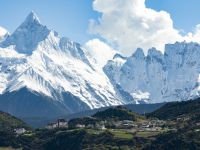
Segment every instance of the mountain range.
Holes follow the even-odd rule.
[[[199,96],[199,81],[200,62],[199,58],[200,54],[200,45],[196,43],[184,43],[166,44],[166,49],[164,54],[154,48],[149,50],[146,57],[142,49],[138,48],[131,57],[125,57],[117,53],[103,68],[98,65],[95,57],[85,48],[78,43],[74,42],[69,39],[64,37],[60,37],[58,33],[42,24],[34,12],[31,12],[20,26],[10,35],[8,31],[0,35],[0,110],[4,111],[19,117],[33,117],[37,116],[52,117],[75,113],[86,110],[116,105],[151,103],[155,103],[167,101],[177,101],[191,99],[195,98]]]

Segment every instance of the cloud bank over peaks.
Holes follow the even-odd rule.
[[[4,28],[0,26],[0,38],[6,35],[7,33],[8,35],[8,31]]]
[[[90,20],[89,31],[93,34],[98,34],[112,45],[116,45],[118,49],[123,49],[122,53],[126,55],[130,55],[139,47],[143,48],[145,53],[147,54],[147,50],[152,47],[155,47],[163,52],[164,51],[164,47],[166,43],[173,43],[177,41],[189,41],[200,42],[200,25],[198,25],[194,31],[183,36],[180,34],[179,30],[175,29],[173,25],[173,21],[170,16],[170,14],[165,11],[156,11],[152,9],[146,7],[145,0],[93,0],[93,9],[98,12],[102,14],[98,20]]]
[[[103,42],[98,39],[93,39],[89,41],[84,45],[84,46],[95,59],[97,65],[99,65],[101,67],[105,66],[108,60],[112,60],[113,56],[118,52],[110,47],[110,46]]]

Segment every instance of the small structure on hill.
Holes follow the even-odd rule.
[[[49,123],[46,127],[48,129],[53,129],[58,127],[58,126],[57,122],[51,122],[53,123]]]
[[[61,128],[65,128],[63,127],[67,128],[68,127],[68,123],[69,122],[65,121],[66,120],[61,118],[56,121],[58,122],[53,122],[48,124],[46,127],[48,129]]]
[[[85,125],[83,124],[78,124],[77,123],[76,128],[85,128]]]
[[[14,132],[19,135],[25,133],[26,131],[26,129],[24,128],[18,128],[14,129]]]
[[[178,116],[176,120],[179,122],[184,122],[189,120],[191,118],[187,116],[180,116],[179,118]]]
[[[66,119],[58,119],[57,122],[58,123],[58,127],[68,127],[68,125],[67,121],[64,120]]]
[[[105,130],[106,128],[104,124],[96,124],[95,128],[96,126],[96,128],[101,130]]]
[[[85,127],[91,129],[95,128],[95,125],[91,124],[89,124]]]

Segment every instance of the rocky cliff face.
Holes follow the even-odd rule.
[[[149,50],[147,56],[145,56],[142,49],[137,49],[135,53],[130,57],[127,58],[126,61],[119,65],[115,62],[115,59],[109,62],[104,68],[105,73],[107,74],[114,85],[119,84],[123,90],[129,93],[139,104],[141,100],[149,103],[155,103],[159,102],[170,101],[185,100],[192,99],[199,96],[199,86],[200,58],[200,45],[196,43],[189,43],[181,42],[183,43],[167,44],[166,46],[164,54],[154,48]]]

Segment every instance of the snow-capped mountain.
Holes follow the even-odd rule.
[[[194,97],[198,97],[200,93],[199,79],[200,71],[200,45],[196,43],[184,43],[186,42],[178,43],[173,44],[167,44],[165,48],[165,53],[163,54],[159,51],[154,48],[149,50],[147,56],[145,56],[143,50],[139,48],[132,56],[125,59],[120,59],[118,62],[114,59],[107,64],[104,68],[105,73],[107,74],[114,85],[119,84],[124,91],[129,93],[134,99],[137,103],[145,102],[150,103],[155,103],[167,101],[172,101],[193,99]]]
[[[109,79],[105,74],[102,69],[95,65],[94,59],[81,45],[66,38],[61,37],[54,31],[41,24],[35,13],[31,12],[23,23],[17,28],[15,32],[6,38],[0,45],[0,108],[18,115],[22,115],[34,107],[36,112],[43,112],[38,108],[45,109],[41,106],[46,105],[46,114],[40,114],[43,115],[49,115],[53,113],[62,114],[76,112],[87,109],[99,108],[104,106],[117,105],[135,102],[133,101],[128,101],[124,99],[122,94],[115,91],[115,87],[111,84]],[[41,100],[37,104],[32,97],[34,97]],[[19,113],[19,107],[25,110]],[[13,95],[11,99],[9,95]],[[38,113],[33,114],[38,116]],[[57,108],[55,113],[55,108]]]
[[[117,54],[103,67],[97,64],[99,60],[85,48],[79,44],[64,37],[60,37],[58,33],[41,24],[34,12],[31,12],[22,24],[17,28],[15,32],[10,35],[7,31],[1,34],[0,51],[0,109],[20,117],[41,116],[48,117],[64,115],[88,109],[92,109],[107,106],[134,103],[154,103],[167,101],[186,100],[200,96],[200,45],[196,43],[184,43],[167,44],[166,49],[164,54],[154,48],[149,50],[147,56],[145,56],[143,50],[139,48],[136,51],[131,57],[127,57]]]

